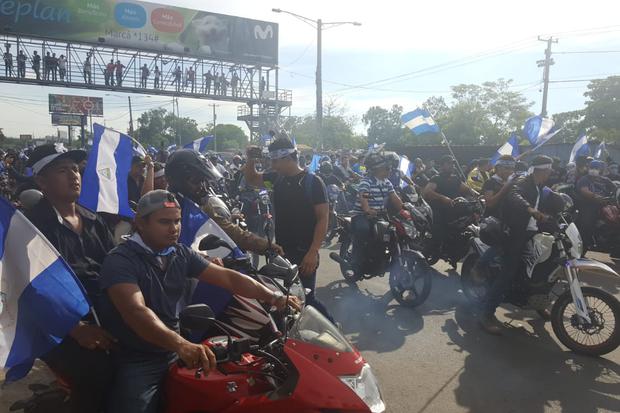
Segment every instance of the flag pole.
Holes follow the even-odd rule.
[[[465,184],[467,182],[467,178],[464,173],[453,151],[449,141],[447,137],[445,135],[443,131],[444,130],[440,128],[440,132],[443,139],[451,155],[454,159],[456,163],[458,173]],[[421,107],[424,109],[430,114],[434,122],[434,115],[427,107],[423,106]]]

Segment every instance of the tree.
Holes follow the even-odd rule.
[[[218,124],[215,129],[215,134],[217,142],[217,151],[234,150],[241,150],[247,146],[249,138],[241,128],[235,125],[229,124]],[[203,130],[201,133],[202,136],[213,135],[213,129],[211,126],[210,130]],[[210,145],[211,149],[214,146]]]
[[[583,95],[587,98],[585,111],[584,126],[590,129],[590,135],[602,140],[620,142],[620,76],[612,76],[605,79],[592,80],[588,85],[588,91]]]
[[[562,129],[554,140],[554,142],[572,143],[575,142],[578,136],[585,131],[585,110],[578,110],[574,111],[571,111],[554,114],[553,119],[557,127],[561,127]]]
[[[183,145],[201,136],[197,122],[193,119],[187,117],[183,118],[178,117],[164,109],[153,109],[143,113],[138,119],[138,127],[133,136],[140,141],[143,145],[151,145],[155,147],[164,147],[176,143],[180,140]]]
[[[401,118],[403,110],[402,106],[397,105],[393,105],[390,110],[377,106],[372,107],[363,115],[362,120],[363,124],[367,127],[368,144],[385,143],[389,146],[399,145],[403,138],[403,128]]]

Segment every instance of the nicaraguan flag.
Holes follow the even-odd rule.
[[[9,370],[6,376],[8,382],[23,378],[30,370],[35,359],[45,354],[61,342],[64,338],[89,311],[90,306],[82,287],[70,268],[44,236],[18,211],[5,198],[0,198],[0,366]]]
[[[586,156],[590,155],[590,149],[588,143],[588,138],[584,133],[577,141],[573,147],[570,154],[569,163],[574,163],[576,158],[580,156]]]
[[[200,242],[206,235],[211,234],[215,235],[228,243],[233,249],[233,256],[239,256],[244,255],[232,240],[200,207],[187,197],[181,197],[181,232],[178,242],[197,250]],[[223,258],[230,255],[230,251],[224,248],[220,248],[216,250],[208,251],[209,256]]]
[[[174,152],[177,148],[177,145],[175,144],[173,144],[169,146],[165,149],[170,153]]]
[[[312,159],[309,165],[308,164],[308,169],[310,172],[315,173],[319,170],[320,166],[320,161],[322,157],[321,155],[316,154],[314,155],[313,155]]]
[[[147,149],[147,152],[152,156],[153,156],[157,155],[158,151],[155,147],[151,146],[150,145]]]
[[[399,166],[399,170],[406,176],[410,178],[413,172],[415,167],[414,163],[409,161],[409,159],[405,156],[400,156]],[[402,178],[400,184],[402,188],[403,187],[407,186],[407,184]]]
[[[520,151],[518,143],[518,137],[514,132],[510,137],[508,141],[497,150],[495,155],[491,158],[491,164],[494,165],[498,161],[500,157],[506,155],[510,155],[516,158],[520,155]]]
[[[214,138],[214,136],[210,135],[194,140],[195,141],[189,143],[184,146],[185,149],[192,149],[200,153],[202,153],[206,151],[208,146],[208,144],[212,142]]]
[[[416,135],[420,135],[426,133],[439,133],[441,128],[437,125],[428,111],[421,108],[419,108],[411,112],[402,115],[401,120],[403,124],[407,127]]]
[[[538,146],[545,138],[551,131],[554,125],[554,121],[549,118],[544,118],[541,116],[535,116],[528,118],[525,122],[523,129],[524,136],[527,138],[532,146]]]
[[[135,216],[129,205],[127,182],[131,167],[131,163],[134,152],[133,140],[128,136],[95,123],[94,128],[94,145],[89,155],[86,167],[82,179],[82,189],[79,200],[79,204],[94,211],[108,213],[130,218]]]
[[[607,151],[605,142],[604,141],[600,143],[595,152],[594,158],[597,159],[602,159],[605,155]]]

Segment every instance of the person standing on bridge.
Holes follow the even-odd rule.
[[[64,82],[65,80],[67,64],[67,60],[64,55],[61,55],[58,59],[58,69],[61,82]]]
[[[23,51],[24,50],[20,50],[18,55],[17,58],[17,74],[18,78],[25,78],[26,74],[26,60],[27,60],[26,56]]]
[[[141,87],[143,88],[147,88],[148,76],[149,78],[150,72],[146,63],[141,67]]]
[[[8,48],[7,46],[6,52],[4,53],[5,75],[7,77],[12,77],[13,73],[13,56],[10,52],[9,50],[10,44]]]
[[[204,77],[203,86],[203,92],[208,95],[211,93],[211,83],[213,79],[213,75],[209,69],[203,76]]]
[[[58,69],[59,65],[58,60],[55,53],[53,53],[51,58],[50,59],[51,72],[52,76],[52,81],[56,82],[58,79]]]
[[[231,84],[232,92],[233,97],[238,97],[238,86],[240,79],[236,72],[237,71],[233,71],[230,84]]]
[[[122,87],[123,75],[123,71],[125,67],[120,61],[118,59],[115,65],[117,84],[120,87]]]
[[[177,66],[174,72],[174,79],[173,83],[177,84],[176,85],[176,91],[179,92],[181,88],[182,76],[183,74],[181,69],[180,66],[177,65]]]
[[[31,60],[32,65],[32,69],[34,70],[36,77],[37,80],[41,80],[40,70],[41,66],[41,57],[36,50],[35,52],[34,50],[33,56]]]
[[[154,74],[154,87],[155,89],[159,89],[160,85],[160,82],[161,72],[157,65],[156,67],[155,65]]]
[[[91,57],[91,53],[88,53],[83,66],[83,72],[84,82],[87,84],[92,84],[92,74]]]

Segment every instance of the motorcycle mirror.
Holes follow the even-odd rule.
[[[195,330],[204,330],[210,327],[215,319],[215,314],[209,306],[205,304],[196,304],[188,306],[182,310],[179,316],[180,322],[182,329]]]
[[[220,248],[225,248],[232,251],[231,247],[228,243],[217,236],[212,234],[209,234],[203,238],[200,242],[198,247],[200,251],[214,250]]]

